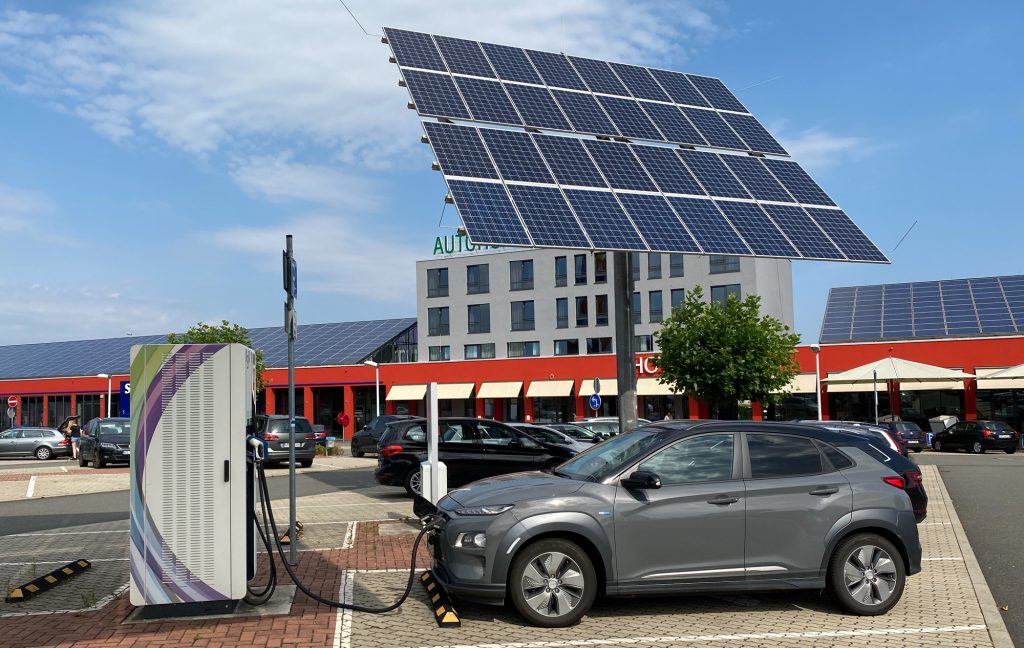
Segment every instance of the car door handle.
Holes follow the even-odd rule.
[[[721,506],[724,505],[729,505],[735,503],[739,501],[738,497],[720,496],[707,500],[708,503]]]
[[[838,492],[838,487],[834,486],[822,486],[816,488],[808,493],[817,496],[828,496],[834,494]]]

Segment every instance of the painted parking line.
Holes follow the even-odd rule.
[[[33,497],[34,492],[37,479],[34,475],[30,477],[28,485],[25,496],[25,498],[29,498]]]
[[[352,549],[356,536],[356,531],[358,522],[353,521],[348,524],[345,535],[343,539],[341,549]]]

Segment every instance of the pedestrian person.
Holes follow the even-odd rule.
[[[70,442],[72,451],[72,460],[77,460],[79,456],[80,438],[80,428],[76,421],[72,421],[69,427]]]
[[[663,420],[672,420],[673,418],[671,409],[667,409]]]

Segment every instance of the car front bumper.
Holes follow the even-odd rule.
[[[113,449],[99,447],[96,451],[106,463],[129,463],[131,456],[130,450],[121,448]]]

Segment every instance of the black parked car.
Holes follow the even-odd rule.
[[[456,487],[487,477],[523,471],[550,469],[577,454],[570,448],[537,440],[522,432],[502,423],[484,419],[447,417],[439,419],[439,459],[447,465],[448,487]],[[427,459],[426,433],[427,422],[424,418],[390,423],[380,439],[378,447],[378,462],[374,477],[382,485],[403,486],[410,495],[420,494],[420,463]]]
[[[378,442],[387,425],[395,421],[412,420],[418,418],[410,415],[382,415],[374,418],[361,429],[354,433],[351,443],[351,456],[356,457],[362,457],[366,453],[376,453]]]
[[[932,448],[939,452],[962,449],[976,454],[980,454],[992,449],[1002,450],[1008,454],[1014,454],[1021,445],[1020,435],[1004,422],[983,420],[979,421],[961,421],[937,435],[933,439]]]
[[[267,444],[266,448],[265,463],[270,464],[289,461],[290,457],[289,436],[289,417],[285,415],[257,415],[256,420],[256,435],[264,440]],[[312,466],[316,451],[317,437],[310,423],[306,418],[297,416],[295,420],[296,427],[295,431],[296,443],[295,451],[296,463],[303,468]]]
[[[901,421],[893,421],[885,423],[878,424],[885,427],[890,431],[901,438],[907,448],[916,452],[921,452],[925,445],[921,428],[915,422]]]
[[[95,468],[103,468],[108,463],[130,463],[130,418],[96,418],[89,421],[81,431],[81,436],[79,450],[79,466],[84,467],[91,462]]]

